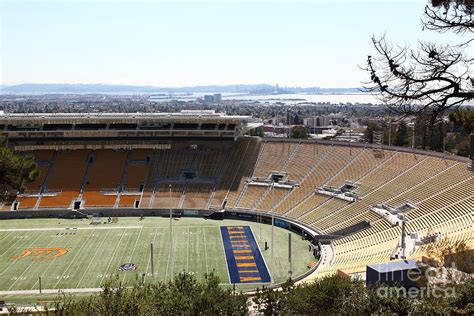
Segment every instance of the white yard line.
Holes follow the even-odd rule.
[[[186,272],[189,272],[189,252],[190,236],[190,229],[188,226],[188,234],[187,251],[187,255],[186,268]]]
[[[134,253],[136,249],[136,247],[140,238],[141,234],[143,230],[143,226],[139,233],[136,240],[131,254],[130,255],[130,259],[128,261],[130,262],[132,260]]]
[[[171,234],[169,233],[168,233],[169,239],[168,248],[168,254],[167,265],[165,275],[164,282],[166,282],[167,281],[168,273],[170,262],[171,257],[172,257],[171,253],[172,253],[170,250],[173,250],[173,254],[174,254],[174,247],[169,246],[171,245],[172,237],[169,236]],[[172,280],[172,276],[171,279],[169,280]]]
[[[226,266],[227,273],[228,279],[228,284],[231,284],[231,281],[229,268],[227,260],[226,251],[225,253],[225,248],[221,231],[219,226],[218,225],[219,235],[221,240],[223,253],[224,255]]]
[[[252,226],[248,225],[252,234],[252,236],[257,246],[258,251],[259,251],[262,258],[264,262],[264,264],[269,274],[271,282],[273,281],[272,273],[269,267],[266,262],[264,255],[265,254],[261,251],[260,246],[257,241],[253,232]]]
[[[89,269],[89,268],[94,261],[95,258],[97,254],[101,249],[102,251],[102,245],[107,238],[110,231],[108,231],[106,235],[102,240],[94,253],[93,257],[92,258],[89,262],[86,269],[83,274],[81,278],[78,282],[76,286],[77,288],[82,281],[84,277],[87,273]]]
[[[64,230],[68,231],[81,230],[98,230],[121,229],[139,229],[143,227],[143,225],[139,226],[133,225],[135,226],[120,226],[98,227],[67,227],[69,228],[64,227],[60,227],[30,228],[0,228],[0,232],[12,232],[33,231],[60,231]],[[184,225],[182,226],[180,225],[175,227],[184,228],[188,228],[201,227],[212,228],[217,227],[214,225],[204,225],[206,226],[198,225]],[[165,228],[170,227],[169,226],[162,225],[164,226],[157,226],[157,228]]]
[[[205,232],[205,228],[204,227],[202,228],[203,232],[204,241],[205,255],[206,271],[207,274],[209,274],[208,264],[207,251],[207,241]]]
[[[123,239],[124,233],[123,231],[122,233],[119,240],[116,245],[113,252],[106,269],[105,270],[101,279],[100,283],[102,283],[106,275],[115,256],[117,250],[120,244],[122,239]]]
[[[11,232],[7,232],[9,233],[2,237],[4,238],[0,239],[0,243],[5,239],[11,234]]]
[[[11,260],[11,262],[6,269],[2,269],[4,270],[0,273],[0,276],[4,275],[8,270],[14,263],[16,261]],[[34,238],[36,239],[26,248],[31,248],[34,244],[43,234],[43,232],[37,236],[39,237]],[[8,250],[10,250],[13,245],[3,253],[6,254]],[[14,244],[16,244],[15,242]],[[20,255],[19,253],[18,255]]]
[[[21,277],[28,271],[35,262],[31,259],[31,261],[27,268],[20,274],[17,278],[10,286],[7,290],[11,290],[12,288]],[[54,240],[54,238],[51,238],[46,247],[44,248],[48,248],[50,245]],[[28,259],[30,259],[29,257],[25,257]]]
[[[85,242],[83,242],[79,249],[76,253],[71,261],[65,270],[61,275],[60,277],[54,286],[55,289],[57,286],[61,281],[63,276],[67,273],[71,266],[75,261],[76,258],[79,254],[84,246],[88,243],[90,238],[93,236],[94,232],[94,230],[89,236]]]
[[[150,263],[151,259],[151,253],[150,256],[148,260],[147,259],[147,264],[145,272],[148,277],[148,271],[151,261]],[[158,225],[155,229],[155,230],[152,243],[153,243],[154,247],[156,237],[158,230]],[[153,274],[152,277],[154,277]]]
[[[140,238],[143,228],[143,225],[142,228],[139,233],[135,242],[132,252],[131,252],[129,260],[126,262],[132,262],[133,256],[136,249],[136,247]],[[125,280],[126,274],[124,273],[122,280],[123,283]]]
[[[12,243],[12,245],[0,255],[0,258],[4,256],[4,254],[5,256],[7,252],[18,243],[20,242],[21,244],[22,238],[17,238],[17,240]]]
[[[43,277],[43,276],[51,266],[55,259],[51,259],[53,260],[50,260],[46,268],[42,271],[41,272],[41,277]],[[73,240],[74,235],[71,235],[67,242],[66,243],[62,248],[66,248],[70,241]],[[40,280],[36,280],[34,284],[31,288],[32,290],[36,286],[39,281]]]
[[[72,288],[68,289],[44,289],[42,290],[42,294],[50,294],[71,293],[85,293],[100,292],[104,289],[100,288]],[[39,294],[39,290],[12,290],[10,291],[0,291],[0,295],[22,295],[35,294]]]

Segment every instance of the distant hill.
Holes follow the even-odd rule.
[[[63,93],[80,94],[91,93],[124,94],[128,93],[133,94],[174,93],[194,93],[198,92],[209,93],[248,93],[252,94],[287,93],[344,94],[360,93],[359,88],[325,88],[313,87],[309,88],[293,87],[277,88],[268,84],[253,84],[231,85],[215,85],[184,87],[164,87],[144,86],[122,85],[98,84],[21,84],[17,85],[6,85],[0,86],[0,93],[5,94],[48,94]]]

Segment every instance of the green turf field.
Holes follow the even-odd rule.
[[[263,253],[274,282],[282,282],[288,278],[288,231],[275,226],[275,246],[274,261],[272,266],[270,251],[263,251],[265,240],[270,245],[271,226],[262,224],[260,240],[260,225],[255,223],[231,220],[220,221],[206,220],[199,218],[183,218],[173,220],[173,261],[170,260],[169,241],[169,218],[150,217],[142,220],[136,217],[129,218],[119,218],[118,223],[111,224],[91,225],[89,219],[77,220],[40,219],[6,220],[0,221],[0,291],[35,290],[39,288],[38,277],[42,276],[42,289],[97,288],[108,277],[118,275],[124,282],[134,282],[137,277],[146,274],[146,282],[166,281],[170,279],[172,273],[184,271],[195,273],[200,278],[205,273],[213,271],[219,276],[223,284],[229,283],[229,279],[220,230],[220,225],[250,225]],[[296,234],[292,235],[293,277],[308,271],[306,264],[314,259],[308,249],[308,243]],[[67,250],[67,253],[46,261],[38,261],[58,253],[58,251],[38,253],[38,248],[59,248]],[[119,265],[132,262],[138,268],[134,271],[118,272]],[[154,242],[154,275],[151,274],[150,242]],[[22,257],[25,249],[36,249]]]

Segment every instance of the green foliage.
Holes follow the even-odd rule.
[[[279,314],[331,314],[344,313],[351,314],[364,311],[366,303],[365,295],[359,295],[364,292],[363,282],[353,281],[337,276],[328,276],[311,283],[296,286],[290,283],[283,286],[281,291],[274,291],[267,289],[258,290],[253,300],[258,309],[258,311],[266,315]],[[362,303],[357,301],[362,299]]]
[[[462,108],[464,109],[459,109],[449,114],[449,120],[453,123],[456,130],[460,132],[464,135],[470,135],[474,130],[474,110],[472,110],[468,108]]]
[[[390,286],[381,284],[373,287],[366,287],[362,281],[352,280],[334,275],[322,278],[310,283],[295,285],[290,282],[284,285],[280,291],[271,290],[267,288],[259,289],[253,298],[257,311],[266,315],[280,314],[315,315],[348,315],[393,314],[402,315],[431,313],[432,314],[447,314],[451,313],[466,314],[471,314],[474,309],[474,284],[473,280],[455,286],[455,297],[443,296],[439,297],[432,295],[413,297],[398,293],[405,293],[399,285]],[[383,293],[392,293],[384,296]]]
[[[472,315],[474,314],[474,280],[472,279],[461,284],[457,285],[456,290],[457,295],[449,301],[449,305],[455,313],[459,314]]]
[[[367,124],[367,128],[364,133],[364,141],[369,143],[373,143],[373,140],[374,132],[378,131],[382,131],[382,127],[377,124],[376,122],[370,121]]]
[[[450,146],[452,151],[457,154],[463,156],[469,156],[470,150],[470,134],[474,132],[474,110],[467,108],[462,108],[464,109],[459,109],[449,114],[449,120],[453,125],[453,130],[455,133],[450,138]]]
[[[118,278],[110,279],[103,284],[103,292],[91,296],[81,301],[76,301],[73,296],[63,295],[55,306],[54,315],[245,315],[252,311],[267,315],[414,315],[422,314],[465,315],[472,315],[474,311],[474,280],[468,280],[463,283],[446,285],[453,289],[450,295],[422,294],[414,297],[406,294],[400,286],[396,284],[390,286],[381,284],[367,288],[363,281],[351,279],[335,275],[324,277],[313,282],[295,285],[290,278],[278,291],[264,287],[258,290],[250,299],[242,294],[219,286],[219,279],[210,273],[203,282],[198,282],[192,274],[181,273],[168,283],[144,284],[137,280],[134,286],[130,288],[125,287]],[[251,300],[255,309],[249,310]],[[19,312],[12,308],[11,313]]]
[[[291,130],[290,135],[291,138],[302,139],[307,139],[309,135],[309,131],[307,127],[297,125],[299,126],[293,126]]]
[[[405,122],[403,121],[402,121],[396,130],[394,141],[394,145],[397,146],[407,146],[408,144],[408,128]]]
[[[17,192],[23,192],[27,183],[36,179],[40,174],[33,156],[29,155],[22,156],[14,154],[10,148],[6,147],[4,141],[0,146],[0,202],[11,202],[15,199]]]
[[[224,289],[219,284],[221,280],[212,273],[206,275],[204,282],[198,282],[192,274],[186,273],[179,273],[170,283],[144,284],[137,280],[133,287],[128,288],[116,278],[107,280],[103,285],[103,290],[100,294],[91,296],[83,301],[76,301],[71,297],[63,297],[61,303],[56,305],[57,315],[180,315],[195,315],[199,314],[212,315],[226,315],[231,314],[240,315],[248,313],[247,297],[239,293],[235,293],[230,289]]]

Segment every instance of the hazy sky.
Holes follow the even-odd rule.
[[[428,39],[440,42],[451,42],[456,36],[422,31],[420,20],[427,0],[314,0],[310,1],[246,0],[213,0],[123,1],[44,1],[0,0],[1,6],[1,80],[3,84],[34,83],[88,83],[141,84],[161,86],[176,86],[248,83],[266,83],[293,86],[349,87],[360,86],[361,81],[367,79],[367,74],[358,69],[372,51],[370,36],[383,34],[401,44],[416,43],[416,39]]]

